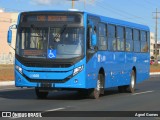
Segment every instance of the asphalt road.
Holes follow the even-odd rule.
[[[16,88],[13,86],[6,86],[0,87],[0,111],[45,111],[43,112],[50,111],[160,111],[160,75],[156,75],[158,76],[153,76],[148,80],[141,83],[136,86],[136,90],[134,94],[128,93],[119,93],[117,88],[106,89],[105,94],[98,99],[92,99],[80,97],[78,96],[77,92],[67,91],[53,92],[49,94],[48,99],[42,100],[37,99],[33,88]]]

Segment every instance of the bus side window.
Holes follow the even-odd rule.
[[[131,31],[134,31],[130,28],[126,28],[125,31],[126,47],[125,46],[126,50],[127,51],[133,51],[133,32]]]
[[[147,32],[143,31],[141,31],[141,52],[148,52],[148,48],[147,37]]]
[[[147,32],[147,40],[148,48],[148,52],[150,52],[150,32]]]
[[[91,37],[92,29],[93,28],[89,27],[87,29],[87,48],[90,49],[91,49]]]
[[[135,29],[134,28],[133,33],[134,47],[134,51],[136,52],[140,52],[140,34],[139,30]]]
[[[120,51],[124,51],[124,27],[118,26],[117,27],[117,50]]]
[[[117,50],[116,49],[116,32],[115,25],[113,25],[109,24],[107,28],[108,33],[107,37],[108,35],[108,50],[113,51]]]
[[[99,36],[98,49],[101,50],[106,50],[107,48],[107,42],[106,39],[107,41],[106,36],[106,28],[105,24],[101,23],[99,25]]]

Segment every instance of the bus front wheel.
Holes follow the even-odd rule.
[[[48,92],[47,91],[43,92],[45,91],[40,91],[40,89],[39,88],[35,88],[35,92],[38,99],[43,99],[47,98],[48,94]]]
[[[103,83],[104,79],[104,78],[103,74],[99,74],[98,77],[96,88],[95,88],[91,90],[89,96],[91,97],[89,98],[98,99],[100,96],[100,94],[104,93],[100,91],[103,91],[104,87],[103,88],[104,84],[103,86],[104,81]]]

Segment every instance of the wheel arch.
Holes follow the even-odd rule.
[[[134,65],[132,69],[135,73],[135,83],[137,79],[137,70],[135,66]]]
[[[102,83],[104,88],[105,86],[105,71],[103,67],[102,66],[99,70],[99,73],[97,74],[102,74],[103,76],[103,80]]]
[[[97,74],[102,74],[105,79],[105,71],[103,67],[102,66],[99,70],[99,73]]]

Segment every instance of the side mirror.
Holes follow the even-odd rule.
[[[8,34],[7,39],[8,44],[11,44],[12,40],[12,30],[8,30]]]
[[[17,25],[15,24],[13,25],[12,25],[9,27],[7,39],[8,44],[11,44],[12,40],[12,29],[17,29]]]
[[[91,44],[94,48],[96,46],[97,42],[97,38],[96,34],[92,34],[91,39]]]
[[[9,30],[12,29],[17,29],[17,25],[15,24],[14,24],[10,26],[9,29]]]

